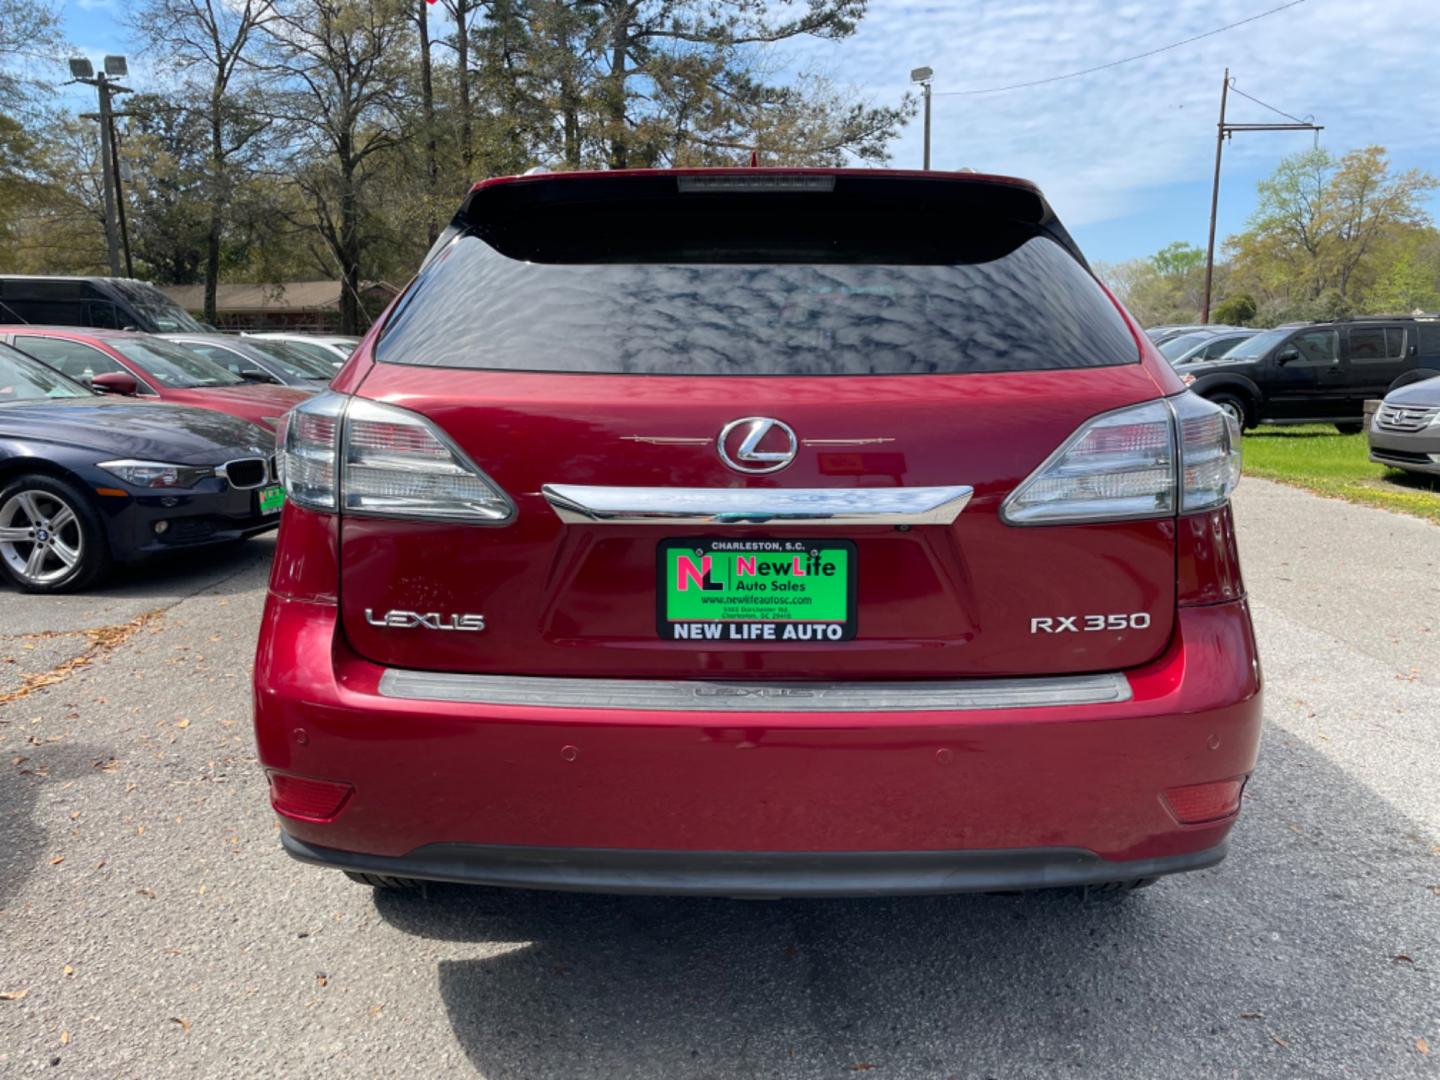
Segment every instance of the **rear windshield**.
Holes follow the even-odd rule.
[[[972,262],[916,264],[841,262],[536,262],[510,258],[473,233],[459,235],[427,264],[390,320],[375,352],[380,362],[458,368],[525,371],[700,375],[804,375],[929,374],[1040,370],[1117,365],[1138,362],[1138,346],[1115,307],[1083,266],[1049,236],[1033,235]]]

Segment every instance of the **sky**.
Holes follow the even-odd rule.
[[[1375,143],[1388,148],[1393,168],[1421,167],[1440,175],[1440,54],[1435,53],[1437,0],[1308,0],[1231,30],[1105,71],[1017,90],[969,96],[954,93],[1064,75],[1164,46],[1262,13],[1286,0],[1148,0],[1120,4],[1103,0],[872,0],[855,36],[840,42],[808,41],[784,46],[787,65],[818,70],[876,103],[898,101],[909,89],[909,70],[928,64],[934,75],[932,165],[1029,177],[1039,184],[1090,259],[1113,262],[1147,255],[1176,240],[1205,245],[1220,89],[1227,64],[1238,89],[1286,112],[1325,125],[1319,143],[1337,153]],[[1317,136],[1302,132],[1237,134],[1225,145],[1217,242],[1243,228],[1255,205],[1255,187],[1285,155],[1311,148]],[[88,56],[135,50],[122,21],[122,0],[63,0],[68,37]],[[893,146],[893,166],[918,168],[923,156],[919,116]],[[1284,121],[1260,106],[1231,95],[1230,122]],[[136,89],[145,89],[146,65],[132,61]],[[93,101],[73,89],[76,104],[93,109]],[[1440,194],[1430,208],[1440,218]]]

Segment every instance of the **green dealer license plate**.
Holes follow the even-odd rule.
[[[856,633],[855,584],[857,559],[855,543],[843,540],[772,540],[703,538],[665,540],[659,544],[657,594],[659,635],[675,641],[820,642],[852,639]]]
[[[259,490],[259,507],[262,514],[278,513],[283,507],[285,500],[284,488],[278,485],[264,487]]]

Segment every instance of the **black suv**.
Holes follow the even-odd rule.
[[[1440,374],[1440,316],[1409,317],[1371,317],[1280,327],[1245,339],[1224,355],[1213,360],[1179,365],[1176,369],[1193,391],[1229,411],[1247,429],[1262,423],[1330,422],[1344,434],[1362,431],[1365,400],[1382,398],[1392,389]]]

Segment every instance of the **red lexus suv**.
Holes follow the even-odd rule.
[[[280,436],[286,503],[254,671],[257,743],[289,854],[380,887],[430,880],[587,891],[755,896],[892,894],[1136,884],[1219,862],[1258,750],[1262,683],[1228,501],[1239,475],[1239,433],[1219,408],[1191,394],[1094,276],[1038,189],[1024,181],[985,175],[846,170],[728,169],[547,174],[477,184],[413,281],[324,393],[290,411]]]

